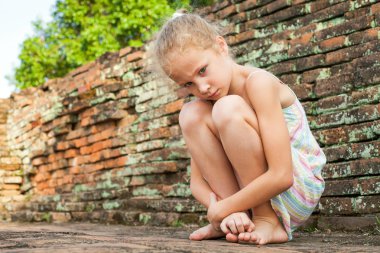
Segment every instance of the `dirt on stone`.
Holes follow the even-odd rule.
[[[0,252],[67,252],[71,253],[80,252],[201,252],[315,252],[380,252],[380,235],[367,233],[333,233],[329,231],[322,232],[318,231],[311,233],[301,232],[295,233],[292,241],[281,244],[272,244],[259,247],[253,245],[230,243],[223,239],[213,240],[208,240],[197,242],[188,240],[188,236],[193,229],[189,228],[155,227],[149,227],[145,226],[135,227],[119,225],[92,224],[82,223],[54,224],[29,223],[1,223],[0,228]]]

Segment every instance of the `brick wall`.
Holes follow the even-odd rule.
[[[22,205],[20,202],[24,200],[25,196],[21,192],[22,178],[23,174],[20,166],[21,162],[20,158],[15,155],[8,147],[7,138],[7,132],[13,130],[6,127],[8,127],[7,123],[8,111],[10,107],[10,101],[6,99],[0,99],[0,220],[10,220],[10,212],[19,210]]]
[[[39,88],[29,89],[12,96],[8,120],[8,147],[21,163],[23,182],[21,189],[25,200],[7,215],[12,220],[85,221],[133,224],[158,224],[175,225],[201,223],[205,220],[204,209],[191,198],[189,188],[189,160],[178,124],[178,114],[187,94],[173,85],[158,82],[147,72],[144,60],[144,48],[125,48],[119,52],[106,54],[95,61],[77,69],[61,79],[51,80]],[[326,1],[250,0],[244,1],[224,1],[197,11],[210,20],[219,20],[226,28],[226,38],[235,53],[237,62],[267,69],[277,75],[295,91],[305,108],[313,132],[327,155],[328,163],[322,174],[326,179],[326,191],[309,225],[321,228],[374,228],[376,224],[375,215],[380,213],[379,99],[380,95],[380,4],[375,1]]]

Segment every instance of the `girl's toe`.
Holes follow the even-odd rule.
[[[249,241],[253,243],[257,243],[258,239],[259,240],[258,236],[254,233],[251,233],[249,240]]]
[[[230,242],[237,242],[238,240],[238,236],[231,233],[230,233],[226,235],[226,240]]]

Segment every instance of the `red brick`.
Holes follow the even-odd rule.
[[[380,13],[380,3],[379,3],[372,5],[371,8],[371,14]]]
[[[165,127],[166,128],[161,128],[155,129],[151,131],[150,130],[150,134],[151,140],[155,139],[166,138],[170,137],[171,135],[169,128]]]
[[[32,165],[37,166],[42,164],[46,164],[48,159],[45,157],[39,157],[32,159]]]
[[[236,43],[240,43],[250,40],[254,39],[255,32],[252,30],[247,31],[242,33],[240,33],[235,36],[234,35],[235,41]]]
[[[92,135],[88,137],[88,141],[89,143],[93,143],[110,138],[114,134],[115,128],[113,125],[110,129],[107,129],[96,134]]]
[[[51,177],[50,173],[45,173],[41,172],[35,175],[37,176],[34,177],[34,181],[36,181],[38,183],[44,181],[49,180]]]
[[[378,189],[380,186],[380,177],[378,176],[373,176],[375,177],[367,178],[361,178],[359,179],[360,185],[361,195],[366,195],[375,194],[379,194]]]
[[[120,58],[123,57],[128,54],[132,51],[132,48],[131,47],[127,47],[122,49],[119,51],[119,56]]]
[[[1,187],[2,190],[18,190],[20,189],[20,185],[16,184],[3,184]]]
[[[243,2],[239,5],[239,10],[240,12],[249,10],[258,6],[257,0],[247,0]]]
[[[68,165],[68,163],[66,159],[62,159],[60,160],[59,160],[50,164],[49,169],[50,170],[52,171],[55,170],[67,167]]]
[[[54,153],[49,155],[48,157],[48,161],[51,163],[59,160],[64,158],[64,152],[56,152]]]
[[[313,90],[314,86],[313,84],[305,83],[300,83],[302,84],[294,85],[289,85],[292,90],[293,90],[299,99],[304,99],[309,97],[313,94]]]
[[[73,140],[73,142],[76,148],[77,146],[77,148],[88,145],[89,141],[88,143],[88,138],[86,137],[81,137],[83,138]]]
[[[68,140],[77,139],[75,138],[83,137],[87,135],[88,135],[88,131],[85,130],[87,129],[80,128],[79,129],[73,130],[69,132],[66,138]]]
[[[82,170],[81,169],[79,166],[74,166],[76,167],[70,167],[69,170],[69,174],[75,174],[73,175],[81,173]]]
[[[135,51],[137,52],[134,52],[130,54],[128,54],[126,59],[127,59],[128,62],[132,62],[142,59],[144,55],[144,52],[140,51]]]
[[[104,167],[106,168],[110,168],[121,167],[125,166],[128,160],[128,158],[127,156],[123,156],[121,157],[120,157],[116,159],[108,160],[104,162]]]
[[[78,149],[70,149],[66,151],[65,152],[64,158],[72,158],[78,156],[80,153]]]
[[[301,45],[303,46],[308,45],[309,45],[314,33],[312,32],[307,32],[309,33],[302,34],[301,37],[297,38],[294,39],[289,42],[290,46],[291,46],[291,50],[297,50],[294,47]]]
[[[56,149],[56,150],[60,151],[58,150],[66,150],[70,148],[69,142],[58,142]]]
[[[105,167],[103,162],[100,163],[90,164],[83,167],[83,171],[86,173],[89,173],[97,171],[103,170]],[[86,182],[90,182],[90,177],[89,179],[88,174],[85,181]]]
[[[346,36],[338,36],[340,37],[336,37],[325,40],[320,42],[319,45],[321,50],[325,51],[329,51],[344,47],[344,43],[346,38]]]
[[[91,146],[83,146],[85,147],[81,147],[80,150],[80,154],[83,155],[89,154],[93,152],[93,147]]]
[[[42,191],[48,188],[49,186],[47,182],[39,182],[41,183],[37,183],[37,190]]]
[[[58,179],[56,178],[61,178],[66,174],[65,171],[66,170],[57,170],[52,173],[52,178]]]
[[[218,18],[223,19],[227,17],[231,16],[237,13],[236,6],[233,4],[225,8],[218,12],[217,16]]]
[[[344,74],[332,76],[333,77],[322,79],[324,80],[317,80],[315,89],[315,93],[318,97],[322,97],[327,96],[336,95],[351,91],[353,86],[354,81],[354,77],[355,77],[353,73],[344,73]]]
[[[90,156],[89,161],[92,163],[96,162],[102,159],[102,157],[101,152],[95,152],[97,153],[92,153]]]
[[[360,188],[358,179],[345,179],[347,180],[342,180],[326,181],[325,192],[324,190],[323,196],[337,196],[352,195],[356,195],[360,194]]]
[[[98,112],[99,114],[99,110],[95,107],[90,107],[92,108],[89,108],[82,112],[81,115],[82,118],[86,118],[97,114]]]
[[[320,204],[321,208],[320,210],[321,214],[326,214],[328,215],[337,214],[341,215],[352,214],[354,213],[354,211],[352,203],[353,202],[351,198],[347,197],[338,197],[326,198],[327,197],[320,199]]]

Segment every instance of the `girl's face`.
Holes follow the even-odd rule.
[[[222,37],[216,39],[216,48],[203,49],[195,48],[190,48],[179,54],[171,53],[171,69],[170,78],[182,87],[186,87],[192,94],[199,98],[207,100],[213,100],[215,101],[228,94],[232,77],[232,70],[231,59],[228,54],[228,48]]]

